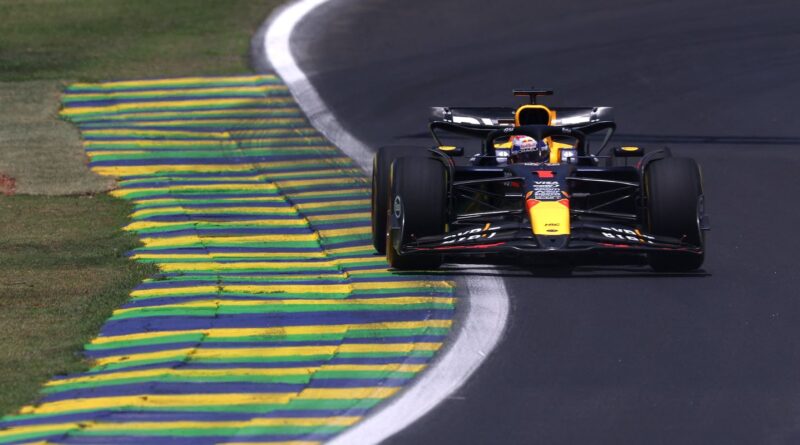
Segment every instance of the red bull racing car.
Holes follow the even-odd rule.
[[[397,269],[435,268],[446,258],[477,255],[483,258],[521,257],[572,262],[585,258],[609,257],[645,259],[655,271],[689,272],[701,267],[704,257],[704,233],[708,228],[700,169],[693,159],[672,156],[668,148],[651,149],[635,146],[609,146],[615,127],[608,107],[574,108],[551,108],[537,103],[537,96],[553,94],[542,90],[515,90],[516,95],[530,96],[530,103],[517,108],[435,108],[430,127],[435,147],[382,147],[374,157],[372,189],[372,228],[374,247]],[[467,155],[465,146],[444,144],[448,137],[473,145],[474,155]]]

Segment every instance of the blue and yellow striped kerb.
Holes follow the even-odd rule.
[[[157,443],[180,444],[231,443],[279,443],[306,444],[322,442],[358,422],[370,409],[396,393],[430,362],[451,327],[454,311],[452,283],[422,276],[394,275],[371,247],[368,181],[351,160],[312,129],[278,77],[268,76],[193,78],[72,85],[64,94],[62,116],[79,125],[93,171],[119,177],[119,187],[111,193],[136,204],[127,229],[138,233],[144,246],[130,253],[137,261],[157,263],[162,273],[142,283],[85,349],[94,366],[86,373],[56,378],[46,384],[41,401],[0,422],[0,443]]]

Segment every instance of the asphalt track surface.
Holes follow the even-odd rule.
[[[658,276],[641,267],[583,267],[567,278],[520,269],[505,269],[513,307],[510,324],[501,345],[467,385],[418,424],[394,437],[391,443],[788,443],[800,443],[800,280],[797,270],[800,170],[800,26],[800,5],[793,1],[642,1],[570,2],[446,0],[440,1],[334,0],[313,12],[298,28],[292,45],[301,67],[345,128],[371,146],[420,141],[430,105],[513,105],[510,88],[535,85],[557,90],[549,105],[614,105],[619,126],[617,142],[671,147],[676,154],[695,157],[702,165],[712,229],[704,272],[689,276]]]

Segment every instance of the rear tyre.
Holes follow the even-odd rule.
[[[703,197],[702,182],[699,167],[694,160],[687,158],[674,158],[671,157],[652,162],[647,168],[645,175],[645,183],[647,198],[647,214],[650,233],[681,239],[704,249],[704,237],[700,227],[700,212]],[[687,252],[659,251],[648,253],[648,261],[653,270],[668,272],[686,272],[696,270],[703,264],[704,255]]]
[[[396,160],[393,164],[391,178],[392,190],[387,207],[391,205],[391,210],[402,222],[402,231],[390,230],[386,242],[387,260],[392,267],[398,269],[430,269],[439,267],[442,260],[440,255],[432,256],[403,256],[394,247],[398,241],[402,244],[426,236],[441,234],[445,232],[447,209],[447,170],[441,162],[431,158],[404,157]],[[398,240],[398,235],[403,237]]]
[[[372,222],[372,236],[374,249],[381,255],[386,255],[386,243],[388,208],[390,188],[390,171],[392,163],[399,157],[410,156],[418,156],[422,157],[427,155],[426,149],[421,147],[399,146],[380,147],[373,159],[371,216]]]

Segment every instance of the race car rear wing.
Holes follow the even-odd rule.
[[[513,126],[516,108],[506,107],[431,107],[430,122],[449,122],[464,125],[483,127],[496,127]],[[551,124],[555,126],[566,126],[603,121],[613,121],[613,107],[555,107],[550,109],[555,112],[555,118]]]

